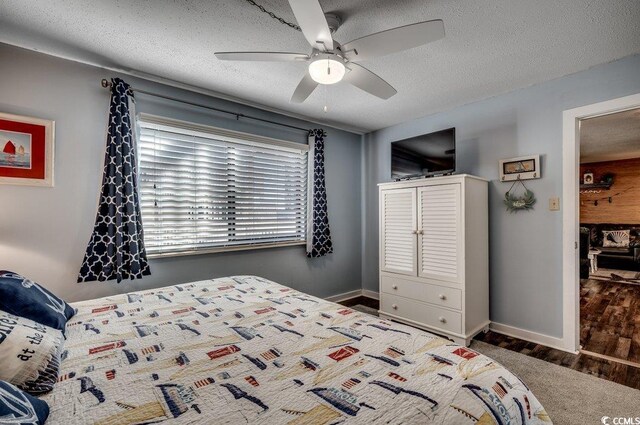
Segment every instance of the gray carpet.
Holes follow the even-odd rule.
[[[640,417],[640,391],[618,384],[521,354],[478,341],[473,341],[471,348],[494,359],[520,378],[526,383],[545,408],[555,425],[569,425],[600,424],[603,416],[616,417]]]
[[[359,304],[352,307],[350,307],[356,310],[376,316],[378,315],[378,313],[376,309],[363,305]]]
[[[563,367],[479,341],[473,341],[471,348],[494,359],[520,378],[526,383],[545,408],[555,425],[578,425],[601,424],[602,416],[632,418],[640,418],[640,391]],[[358,305],[351,308],[371,314],[378,315],[376,310],[362,305]]]

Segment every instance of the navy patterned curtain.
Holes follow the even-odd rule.
[[[137,166],[135,148],[135,105],[133,95],[130,90],[130,86],[120,79],[112,78],[110,108],[101,195],[95,224],[78,277],[78,282],[117,280],[118,284],[124,279],[136,279],[150,274],[144,246],[137,185]]]
[[[333,249],[328,218],[325,180],[324,157],[324,141],[327,134],[321,129],[315,129],[310,131],[309,136],[309,145],[310,147],[308,157],[309,173],[308,178],[309,192],[307,222],[307,257],[320,257],[332,253]]]

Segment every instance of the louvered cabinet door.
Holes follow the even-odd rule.
[[[418,188],[418,276],[450,282],[461,282],[462,257],[461,212],[461,197],[460,184],[455,183],[423,187]]]
[[[416,188],[398,189],[381,191],[381,270],[389,272],[417,276],[417,263],[416,254],[417,250],[416,223],[417,218],[416,197]]]

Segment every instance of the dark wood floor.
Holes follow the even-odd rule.
[[[581,281],[580,300],[580,342],[583,350],[636,363],[640,366],[640,286],[629,282],[598,279],[586,279]]]
[[[516,338],[489,331],[487,334],[481,333],[474,339],[506,349],[539,359],[564,367],[611,381],[640,390],[640,365],[636,367],[584,354],[573,354]],[[379,308],[379,301],[364,297],[359,297],[340,303],[347,306],[364,305],[374,308]],[[640,323],[636,323],[639,329]]]
[[[489,331],[487,334],[480,333],[475,339],[503,348],[574,370],[624,385],[636,389],[640,389],[640,365],[636,367],[609,360],[588,355],[581,353],[577,355],[530,342]]]
[[[372,308],[379,309],[379,301],[375,299],[363,296],[357,296],[359,297],[352,298],[339,303],[347,307],[351,307],[355,305],[363,305]]]

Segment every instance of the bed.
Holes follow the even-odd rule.
[[[367,423],[418,424],[551,424],[545,410],[523,382],[490,358],[424,331],[391,322],[311,296],[259,277],[237,276],[190,283],[75,303],[78,313],[67,323],[65,348],[59,378],[54,390],[41,398],[51,405],[50,424],[137,424],[144,423],[189,424],[310,424]]]

